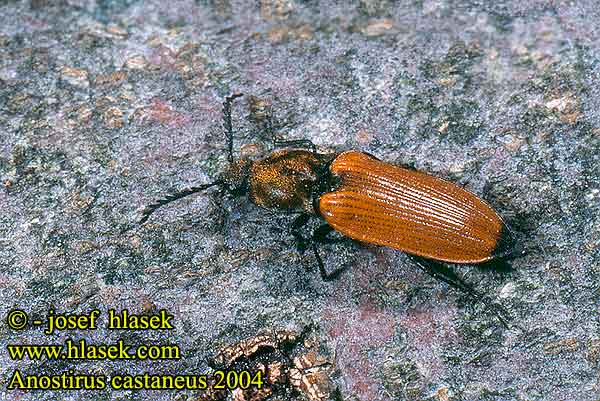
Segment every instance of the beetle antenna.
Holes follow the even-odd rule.
[[[167,204],[185,197],[202,191],[211,187],[224,184],[222,183],[224,182],[220,180],[215,182],[194,187],[187,188],[174,193],[167,196],[159,200],[154,203],[147,206],[141,211],[142,217],[138,223],[140,225],[146,222],[152,213],[153,213],[159,208]]]
[[[231,107],[234,100],[244,95],[241,93],[235,93],[226,97],[223,103],[223,126],[226,132],[228,139],[228,155],[229,163],[233,163],[233,132],[231,116]]]

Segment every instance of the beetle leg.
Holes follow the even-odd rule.
[[[268,135],[270,136],[274,143],[276,142],[276,138],[273,127],[273,118],[272,113],[268,113],[266,117],[265,124],[265,129]]]
[[[316,229],[313,233],[312,240],[319,243],[329,244],[331,243],[348,242],[348,237],[334,238],[328,237],[329,234],[335,231],[329,224],[323,224]]]
[[[291,232],[293,236],[296,241],[296,246],[299,253],[303,253],[307,249],[308,245],[307,246],[307,241],[302,235],[300,231],[302,227],[306,225],[310,218],[310,215],[304,213],[297,216],[292,223]]]
[[[311,244],[314,254],[318,264],[321,277],[324,281],[331,281],[337,279],[340,275],[347,267],[342,267],[337,269],[332,272],[327,272],[325,268],[324,264],[320,255],[317,248],[316,242],[313,241]]]
[[[481,301],[487,309],[491,310],[501,323],[507,328],[509,328],[507,321],[513,320],[507,310],[500,305],[496,303],[487,296],[477,291],[469,284],[456,275],[453,271],[445,266],[445,265],[435,261],[413,255],[408,256],[426,273],[435,278],[444,282],[453,287],[462,291],[477,301]]]
[[[290,147],[309,148],[313,153],[317,153],[316,147],[313,142],[307,139],[291,140],[282,140],[278,139],[274,132],[272,114],[269,114],[266,119],[265,124],[265,129],[268,135],[272,138],[273,144],[273,149]]]
[[[233,161],[233,131],[231,117],[231,107],[234,100],[244,95],[240,93],[235,93],[226,97],[223,103],[223,126],[226,132],[228,141],[228,158],[230,163],[234,162]]]
[[[333,228],[327,224],[324,224],[317,228],[313,233],[311,240],[311,245],[317,261],[319,267],[319,271],[321,276],[324,281],[331,281],[337,279],[343,271],[345,271],[347,267],[343,266],[331,272],[327,272],[324,265],[323,261],[318,252],[316,243],[327,243],[336,242],[338,240],[326,237],[328,234],[333,231]]]
[[[347,268],[343,267],[337,269],[332,272],[327,272],[322,259],[318,251],[317,243],[326,243],[335,242],[335,239],[327,238],[327,236],[333,229],[330,225],[325,224],[315,229],[310,239],[306,239],[300,232],[301,228],[305,226],[311,216],[307,214],[300,214],[293,220],[291,228],[291,232],[295,239],[298,252],[302,254],[310,246],[315,256],[319,269],[320,275],[324,281],[330,281],[338,278],[341,273]]]
[[[337,401],[344,401],[342,397],[341,392],[339,389],[339,387],[336,387],[333,391],[332,395],[330,396],[332,400]]]
[[[283,148],[290,147],[305,148],[309,148],[313,153],[317,153],[316,146],[313,142],[307,139],[291,140],[286,140],[286,141],[274,139],[273,144],[274,148]]]

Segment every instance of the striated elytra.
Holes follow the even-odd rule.
[[[323,194],[319,200],[319,211],[323,218],[337,231],[356,240],[394,248],[415,255],[452,263],[482,263],[505,254],[507,230],[501,218],[489,205],[470,192],[452,183],[421,172],[388,164],[364,153],[350,151],[338,155],[329,166],[330,173],[340,178],[340,184],[334,191]]]

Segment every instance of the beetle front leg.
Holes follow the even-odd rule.
[[[274,148],[309,148],[313,153],[317,154],[316,146],[313,142],[307,139],[291,140],[278,140],[274,138],[273,143]]]
[[[282,140],[278,139],[274,132],[273,125],[272,115],[270,115],[266,118],[265,127],[267,133],[272,139],[273,149],[294,147],[299,148],[309,148],[312,152],[316,154],[317,150],[315,144],[311,141],[307,139],[291,140]]]

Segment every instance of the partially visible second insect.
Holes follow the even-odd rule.
[[[420,268],[429,274],[462,290],[494,309],[501,322],[506,325],[506,321],[500,314],[503,309],[475,290],[440,262],[463,264],[476,264],[506,257],[511,254],[513,242],[509,229],[494,209],[474,194],[452,183],[418,171],[385,163],[366,153],[352,151],[328,154],[317,153],[314,143],[307,140],[287,141],[274,141],[275,148],[282,148],[259,160],[233,157],[233,132],[231,120],[232,101],[242,95],[235,94],[226,98],[223,105],[224,125],[228,139],[229,166],[219,179],[211,183],[186,189],[168,196],[144,208],[140,222],[145,222],[156,209],[168,203],[214,186],[222,187],[232,195],[247,195],[252,203],[268,210],[298,214],[290,228],[301,252],[309,246],[313,249],[322,277],[327,280],[339,276],[340,268],[328,274],[317,249],[317,244],[330,241],[328,234],[334,230],[354,240],[393,248],[408,253]],[[310,238],[304,238],[300,231],[312,215],[321,217],[327,222],[315,230]]]

